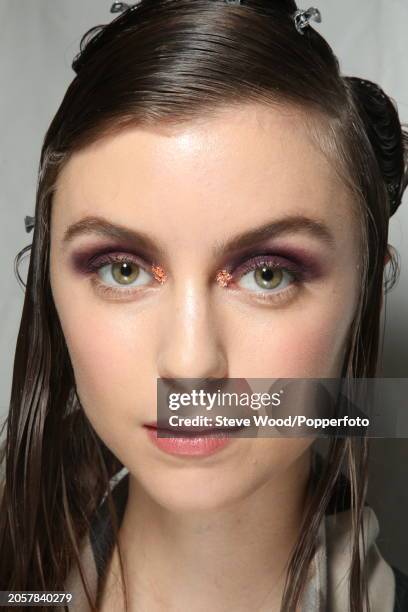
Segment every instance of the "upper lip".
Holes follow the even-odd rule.
[[[159,422],[155,421],[143,424],[145,427],[166,430],[173,432],[178,432],[203,433],[213,431],[234,431],[243,428],[239,427],[225,427],[225,428],[210,426],[171,426],[168,421]]]

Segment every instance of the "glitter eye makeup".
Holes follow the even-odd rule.
[[[276,252],[270,253],[261,252],[260,254],[251,257],[249,253],[241,257],[239,261],[220,269],[216,274],[216,282],[222,287],[242,291],[252,299],[270,304],[277,303],[282,303],[294,297],[304,283],[320,277],[325,273],[324,267],[316,257],[302,249],[280,249],[276,248]],[[245,280],[244,286],[240,283]]]
[[[162,284],[167,280],[167,276],[163,268],[159,265],[152,265],[151,269],[154,276],[159,283]]]
[[[154,287],[152,281],[162,284],[166,281],[167,276],[163,268],[155,263],[147,263],[145,259],[134,253],[129,252],[125,247],[106,246],[104,247],[94,247],[74,252],[71,260],[73,268],[77,273],[90,277],[96,291],[104,296],[119,299],[130,298],[141,291]],[[108,268],[122,263],[124,278],[124,284],[117,280],[121,271],[114,273]],[[133,276],[132,271],[136,268],[136,274],[137,286],[133,281],[126,285],[126,280]],[[113,284],[106,282],[106,270],[113,281]]]
[[[317,259],[304,251],[295,250],[291,252],[280,249],[281,254],[262,252],[251,257],[249,252],[242,253],[239,261],[232,262],[216,272],[215,281],[222,288],[238,290],[256,300],[274,302],[280,302],[293,296],[303,282],[320,276],[323,271]],[[112,246],[90,248],[73,253],[72,264],[77,272],[90,277],[95,288],[100,294],[118,299],[124,299],[154,286],[154,281],[161,285],[165,283],[168,277],[164,268],[157,263],[152,263],[125,248],[117,249]],[[122,264],[121,269],[112,273],[108,266]],[[113,284],[108,283],[105,275],[112,276]],[[120,273],[124,273],[124,283],[120,282]],[[150,275],[153,282],[149,282],[148,275]],[[243,278],[246,286],[240,284]],[[133,275],[138,284],[133,283]],[[139,269],[132,274],[135,267]]]
[[[223,270],[218,271],[216,275],[216,282],[220,284],[220,286],[224,287],[228,286],[228,285],[232,278],[232,276],[227,270],[223,269]]]
[[[293,296],[300,283],[300,274],[288,265],[283,265],[268,257],[260,257],[245,263],[239,274],[231,274],[228,270],[224,269],[217,271],[216,280],[221,287],[230,287],[236,276],[239,278],[249,276],[252,271],[253,280],[253,284],[258,286],[254,288],[247,288],[243,290],[250,294],[253,299],[277,303],[281,302]],[[289,274],[289,285],[282,286],[282,282]],[[271,287],[267,287],[267,283],[276,283]],[[264,284],[262,289],[259,283]],[[262,275],[269,277],[265,279]],[[234,282],[234,286],[239,283]]]

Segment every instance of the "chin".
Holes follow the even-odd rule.
[[[209,467],[191,465],[182,465],[174,469],[162,466],[140,473],[140,470],[129,470],[132,483],[136,491],[136,496],[147,495],[153,502],[170,511],[180,513],[187,512],[214,511],[224,509],[240,500],[244,499],[264,483],[264,479],[249,479],[248,474],[240,476],[236,465],[234,469],[213,465]]]

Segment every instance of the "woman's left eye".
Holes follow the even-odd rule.
[[[284,268],[278,267],[275,268],[269,265],[260,265],[252,271],[243,275],[240,280],[240,285],[246,289],[258,291],[274,291],[287,289],[294,277],[289,271]]]
[[[266,258],[258,258],[244,265],[236,274],[239,278],[238,285],[243,288],[257,293],[274,294],[283,292],[300,279],[296,269],[289,263]]]

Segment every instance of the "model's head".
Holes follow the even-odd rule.
[[[49,566],[57,589],[111,476],[124,465],[145,492],[162,505],[177,511],[212,511],[249,496],[282,470],[292,470],[301,480],[309,466],[304,460],[312,438],[236,439],[225,451],[197,462],[166,456],[150,443],[143,425],[156,419],[156,378],[372,377],[376,376],[385,264],[392,260],[388,286],[396,280],[396,262],[387,242],[389,217],[399,205],[406,183],[403,134],[395,107],[376,85],[341,76],[336,58],[327,43],[310,27],[301,36],[293,22],[295,3],[254,1],[238,6],[220,2],[176,0],[142,3],[85,38],[74,67],[77,72],[46,135],[42,151],[33,240],[23,315],[17,349],[9,423],[5,504],[10,508],[20,499],[20,514],[6,518],[15,539],[4,537],[13,555],[20,536],[23,547],[14,586],[23,589],[30,573],[41,587],[41,558],[60,558],[62,563]],[[313,548],[313,535],[343,463],[354,475],[356,517],[365,497],[366,439],[336,439],[329,443],[329,467],[309,508],[310,536],[298,544],[296,572],[294,566],[284,609],[290,609],[302,583]],[[40,554],[36,554],[37,526],[49,521],[49,540]],[[358,603],[359,589],[350,593]]]

